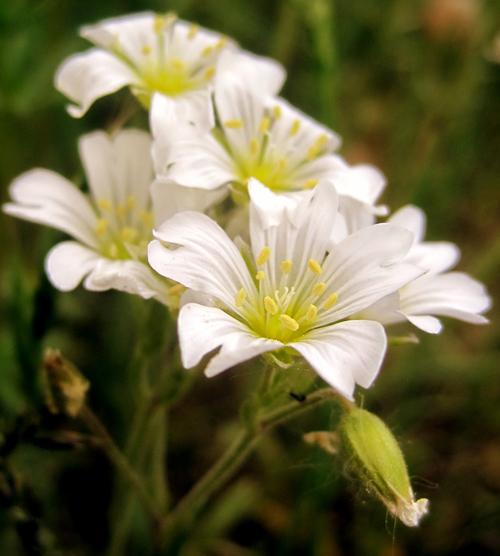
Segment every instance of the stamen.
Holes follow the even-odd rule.
[[[266,277],[265,272],[261,270],[262,271],[258,271],[256,275],[256,279],[260,281],[265,281],[266,279]]]
[[[300,128],[300,122],[297,118],[293,123],[290,130],[290,134],[292,137],[295,136],[299,132]]]
[[[265,246],[262,250],[258,256],[256,263],[257,263],[257,266],[261,266],[265,264],[269,258],[271,253],[271,250],[269,246]]]
[[[151,228],[154,226],[154,215],[149,212],[145,210],[141,210],[140,215],[141,220],[144,225],[145,226]]]
[[[216,70],[214,66],[210,66],[206,71],[204,75],[204,79],[208,81],[209,80],[210,80],[214,77],[215,73]]]
[[[105,233],[107,229],[107,220],[103,218],[102,218],[97,221],[97,222],[95,226],[95,231],[98,236],[103,236]]]
[[[236,119],[232,119],[234,120],[229,120],[225,122],[224,121],[224,126],[231,129],[237,129],[243,127],[244,124],[242,120]]]
[[[274,300],[271,297],[267,296],[264,299],[264,306],[267,312],[274,316],[278,311],[278,307]]]
[[[206,46],[201,53],[202,58],[203,57],[207,57],[212,54],[212,53],[214,49],[212,46]]]
[[[174,13],[172,12],[170,12],[165,15],[164,22],[165,28],[167,28],[169,27],[178,20],[178,16]]]
[[[319,182],[319,180],[310,178],[306,181],[303,186],[302,189],[306,190],[307,189],[313,189]]]
[[[136,201],[135,197],[131,195],[127,197],[126,203],[129,209],[133,211],[136,207]]]
[[[239,308],[244,304],[247,294],[245,287],[242,287],[237,293],[235,297],[235,304],[237,308]]]
[[[307,321],[311,322],[316,319],[317,313],[317,308],[315,305],[311,304],[308,309],[305,316]]]
[[[263,117],[260,123],[259,129],[260,133],[264,134],[265,133],[268,131],[270,124],[270,119],[267,117]]]
[[[260,145],[259,142],[257,138],[252,138],[251,142],[250,143],[250,150],[253,155],[259,154],[258,153],[260,149]]]
[[[338,299],[338,295],[335,293],[331,293],[333,294],[330,294],[323,306],[323,310],[328,310],[332,308],[336,303]]]
[[[155,33],[159,33],[161,31],[164,24],[164,20],[163,16],[157,15],[156,15],[154,23],[154,31]]]
[[[146,45],[145,44],[142,48],[142,52],[144,55],[148,55],[150,54],[152,50],[150,46]]]
[[[318,138],[314,144],[308,151],[306,159],[308,160],[314,159],[323,145],[328,141],[328,137],[324,134]]]
[[[313,286],[312,290],[312,294],[317,297],[318,297],[324,292],[326,288],[326,285],[323,281],[322,283],[318,283]]]
[[[174,296],[179,294],[183,291],[184,287],[182,284],[176,284],[168,290],[168,295],[170,296]]]
[[[187,36],[189,40],[190,39],[193,39],[197,34],[199,30],[199,25],[193,24],[190,28]]]
[[[299,326],[299,325],[295,319],[294,319],[288,315],[285,314],[281,314],[279,318],[283,325],[288,329],[292,331],[294,331],[298,330]]]
[[[174,69],[180,71],[184,69],[184,64],[182,60],[178,59],[174,59],[170,61],[170,63]]]
[[[274,116],[276,119],[280,119],[282,114],[281,108],[279,105],[275,105],[277,106],[274,106],[273,111]]]
[[[129,243],[134,241],[138,234],[136,230],[132,228],[128,227],[126,227],[122,229],[121,236],[123,241]]]
[[[104,211],[108,211],[108,212],[112,210],[112,206],[110,202],[106,199],[105,198],[102,198],[98,199],[97,203],[100,209]]]
[[[118,258],[119,253],[117,245],[114,242],[110,247],[109,249],[110,257],[114,259]]]
[[[289,274],[291,271],[292,265],[292,261],[287,259],[288,260],[283,261],[281,265],[280,270],[285,274]]]
[[[124,219],[126,215],[126,209],[124,204],[119,204],[116,209],[116,211],[118,215],[121,219]]]
[[[312,259],[311,258],[308,262],[308,266],[312,273],[317,274],[317,275],[322,274],[322,269],[319,263]]]
[[[280,158],[278,162],[278,171],[282,171],[286,168],[287,162],[286,158]]]
[[[220,50],[224,48],[227,44],[228,43],[228,39],[224,37],[220,39],[216,45],[216,49]]]

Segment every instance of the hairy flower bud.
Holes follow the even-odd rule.
[[[85,396],[90,386],[89,382],[71,362],[63,358],[59,350],[53,350],[48,348],[44,355],[42,371],[42,377],[44,386],[45,402],[50,412],[54,414],[64,414],[71,417],[75,417],[80,411],[85,402]]]
[[[406,465],[400,447],[387,427],[381,419],[367,411],[357,408],[347,413],[341,422],[340,429],[341,446],[347,458],[351,470],[359,478],[367,489],[379,497],[393,515],[397,517],[406,525],[411,527],[417,526],[421,517],[427,513],[428,499],[421,499],[416,501],[411,487]]]

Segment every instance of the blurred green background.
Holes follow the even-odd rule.
[[[176,11],[180,17],[234,37],[245,49],[279,59],[289,73],[282,95],[299,108],[339,132],[345,140],[341,152],[350,163],[369,162],[381,168],[389,182],[382,200],[394,210],[410,202],[422,207],[429,217],[427,239],[456,241],[463,253],[458,268],[485,282],[493,298],[498,300],[500,257],[500,66],[488,60],[492,41],[500,29],[500,5],[497,0],[217,0],[71,2],[66,0],[0,2],[0,202],[8,201],[8,185],[17,175],[34,167],[50,168],[81,184],[84,180],[75,144],[80,134],[111,125],[129,91],[99,100],[82,120],[73,120],[64,109],[66,101],[51,85],[56,68],[69,55],[89,47],[77,34],[79,26],[106,18],[143,10]],[[430,513],[417,529],[407,529],[386,515],[384,507],[346,479],[340,460],[302,441],[304,432],[334,428],[337,415],[324,407],[284,425],[266,437],[244,469],[205,514],[183,551],[183,555],[377,555],[500,554],[500,341],[498,304],[494,302],[490,325],[481,327],[446,320],[444,333],[434,338],[419,332],[420,344],[392,347],[373,389],[362,393],[364,407],[383,418],[401,442],[418,496],[430,498]],[[0,453],[0,554],[104,555],[109,538],[113,472],[100,451],[87,445],[58,443],[56,435],[73,427],[41,412],[40,361],[45,346],[60,348],[91,381],[90,404],[122,446],[135,404],[129,366],[141,323],[149,317],[152,342],[161,341],[165,326],[172,325],[163,309],[121,293],[58,292],[47,282],[42,265],[48,249],[63,237],[58,231],[0,216],[0,411],[2,438]],[[256,375],[252,367],[244,366],[209,380],[200,375],[191,392],[174,407],[169,426],[169,474],[174,496],[181,496],[221,452],[236,420],[243,394]],[[124,554],[152,554],[148,528],[139,508]],[[147,126],[147,118],[140,114],[132,124]]]

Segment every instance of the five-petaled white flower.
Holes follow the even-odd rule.
[[[55,246],[49,253],[46,260],[46,270],[51,281],[59,290],[68,291],[74,289],[86,275],[85,288],[100,291],[113,288],[141,295],[146,298],[154,297],[166,304],[176,303],[180,288],[166,281],[153,272],[147,263],[147,247],[152,237],[152,228],[179,210],[190,208],[202,210],[209,204],[203,191],[194,200],[192,191],[172,184],[155,182],[150,196],[153,171],[150,153],[152,139],[148,133],[137,130],[124,130],[111,137],[103,132],[95,132],[82,137],[79,143],[80,153],[86,173],[91,196],[87,196],[68,180],[49,170],[35,169],[20,176],[11,184],[10,193],[14,202],[3,206],[4,212],[28,220],[57,228],[73,236],[78,241],[66,241]]]
[[[246,195],[248,180],[253,177],[278,194],[314,188],[322,178],[332,181],[340,195],[339,204],[340,212],[346,217],[348,230],[374,223],[374,214],[386,214],[385,207],[373,207],[385,186],[385,177],[375,168],[368,165],[349,166],[335,151],[340,145],[340,139],[335,133],[299,111],[281,98],[274,97],[223,73],[216,81],[214,100],[220,127],[203,133],[191,126],[182,130],[159,126],[152,129],[155,139],[153,154],[157,173],[169,177],[181,185],[211,189],[230,184],[235,191]]]
[[[442,331],[442,324],[434,315],[451,317],[475,324],[484,324],[489,322],[482,314],[490,308],[491,301],[483,284],[463,272],[446,272],[456,265],[461,254],[457,246],[448,242],[423,242],[426,224],[426,217],[422,210],[414,206],[409,205],[402,208],[392,215],[388,222],[404,227],[414,234],[414,242],[405,260],[423,269],[428,272],[407,286],[381,300],[360,314],[360,318],[370,318],[387,325],[407,320],[425,332],[436,334]]]
[[[238,51],[237,62],[233,60],[225,66],[224,71],[236,71],[251,75],[257,71],[279,76],[274,84],[277,92],[285,79],[284,69],[276,62],[239,51],[234,42],[219,34],[179,20],[172,13],[163,16],[148,12],[101,21],[95,25],[83,27],[80,34],[98,47],[88,51],[73,55],[62,64],[55,78],[55,87],[76,103],[68,107],[69,113],[76,117],[81,117],[96,99],[116,91],[127,85],[143,104],[149,107],[153,94],[158,93],[163,97],[162,110],[177,120],[191,122],[203,129],[208,129],[213,126],[213,112],[210,99],[211,85],[216,74],[220,55],[226,51]]]
[[[329,241],[337,208],[338,196],[331,182],[321,182],[315,189],[299,193],[292,199],[272,192],[253,178],[249,181],[251,251],[238,248],[215,222],[203,214],[191,212],[178,213],[153,233],[157,238],[149,247],[149,262],[157,272],[213,299],[211,306],[190,302],[181,308],[178,324],[182,359],[185,368],[194,367],[204,355],[222,345],[220,352],[212,358],[206,370],[208,377],[259,354],[289,347],[302,355],[322,378],[346,397],[351,399],[355,384],[370,386],[380,367],[386,348],[386,337],[382,325],[372,321],[344,321],[349,316],[421,275],[422,271],[410,264],[400,263],[412,244],[412,233],[397,226],[385,223],[368,227],[334,245]]]

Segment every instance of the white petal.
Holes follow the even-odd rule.
[[[299,341],[288,345],[298,351],[327,383],[348,399],[352,401],[355,383],[367,388],[371,385],[379,370],[385,353],[387,342],[383,326],[379,323],[368,321],[349,321],[310,331]]]
[[[77,187],[61,176],[51,171],[42,169],[35,169],[21,175],[11,184],[9,191],[14,203],[10,203],[3,206],[3,211],[14,216],[56,228],[65,232],[91,247],[97,248],[98,244],[94,229],[97,219],[96,215],[87,198]]]
[[[398,210],[390,217],[389,222],[400,226],[410,231],[414,234],[414,243],[418,243],[422,242],[425,236],[426,224],[426,217],[424,212],[418,207],[411,205],[407,205]]]
[[[74,117],[82,117],[96,99],[117,91],[123,87],[138,82],[138,77],[128,66],[113,55],[99,49],[92,49],[82,54],[76,54],[67,59],[60,67],[55,78],[55,87],[80,106],[68,105],[68,112]]]
[[[45,265],[47,274],[52,284],[61,291],[70,291],[77,287],[83,278],[90,272],[91,272],[102,258],[99,254],[76,242],[69,241],[58,244],[50,250],[46,258]]]
[[[250,212],[250,229],[252,249],[256,260],[263,247],[271,247],[271,258],[267,270],[270,275],[270,282],[276,285],[281,274],[280,269],[281,263],[288,259],[292,261],[292,269],[289,275],[289,282],[300,289],[300,283],[307,272],[309,259],[314,259],[321,264],[332,233],[338,198],[337,193],[331,183],[323,181],[313,190],[287,195],[277,195],[256,180],[251,179],[248,186],[251,199]]]
[[[110,136],[104,132],[99,131],[88,134],[80,138],[79,145],[80,154],[86,173],[91,191],[95,199],[107,199],[113,207],[117,207],[120,203],[126,203],[128,197],[132,195],[136,199],[138,209],[146,209],[149,201],[149,187],[153,178],[153,167],[150,153],[151,145],[151,138],[149,134],[143,131],[132,129],[120,130],[116,135]]]
[[[247,327],[218,308],[199,305],[193,303],[183,306],[180,312],[178,322],[179,337],[182,360],[184,367],[191,368],[200,362],[202,357],[218,347],[222,346],[218,354],[212,358],[205,371],[206,376],[211,377],[237,364],[269,351],[282,348],[283,344],[277,341],[260,338],[251,333]]]
[[[85,281],[84,285],[86,289],[94,291],[102,291],[113,289],[133,294],[139,295],[145,299],[155,298],[166,305],[170,304],[168,293],[170,285],[153,272],[150,267],[138,261],[128,260],[113,260],[101,258]]]
[[[167,96],[157,92],[153,94],[150,112],[150,123],[152,132],[155,138],[171,131],[174,134],[179,123],[186,124],[191,124],[198,132],[202,133],[207,132],[214,127],[215,123],[210,91],[207,87],[202,89],[191,91],[175,96]]]
[[[229,83],[229,85],[239,82],[248,88],[252,88],[256,92],[262,95],[269,95],[273,96],[278,94],[286,78],[286,72],[282,65],[273,59],[257,56],[251,53],[243,51],[232,51],[226,50],[220,55],[217,67],[216,86]]]
[[[194,211],[203,212],[213,205],[222,201],[227,195],[227,188],[222,188],[212,191],[208,190],[182,186],[170,180],[155,180],[151,187],[151,195],[153,203],[153,210],[155,217],[155,221],[158,226],[177,213],[184,211]]]
[[[390,224],[378,224],[361,230],[349,236],[332,248],[323,266],[323,279],[327,286],[324,294],[317,302],[318,307],[326,301],[326,297],[333,292],[337,292],[338,300],[332,309],[318,313],[317,324],[326,324],[343,319],[362,310],[383,297],[397,290],[421,275],[424,271],[410,264],[400,262],[411,247],[413,237],[411,233],[401,227]]]
[[[419,244],[414,245],[405,259],[408,262],[416,265],[423,269],[427,270],[429,274],[436,274],[444,272],[455,266],[460,257],[460,250],[455,244],[447,242],[424,242]]]
[[[440,333],[442,329],[442,325],[440,321],[436,318],[432,316],[426,315],[409,315],[405,318],[407,318],[409,322],[423,331],[428,333],[435,334]]]
[[[197,212],[184,212],[176,215],[161,226],[154,234],[159,240],[150,243],[148,256],[150,265],[160,274],[193,289],[215,297],[230,307],[234,307],[236,294],[242,287],[246,288],[248,294],[254,297],[257,293],[241,254],[225,233],[215,222],[205,215]],[[177,249],[169,249],[163,246],[160,241],[180,245]]]
[[[400,312],[400,295],[398,290],[385,296],[356,315],[359,318],[367,320],[374,320],[382,324],[387,325],[405,321],[406,317]]]
[[[491,300],[482,284],[464,273],[451,272],[439,275],[426,275],[416,280],[401,291],[401,310],[406,316],[423,315],[432,315],[447,316],[477,324],[488,323],[487,319],[481,315],[491,307]]]

